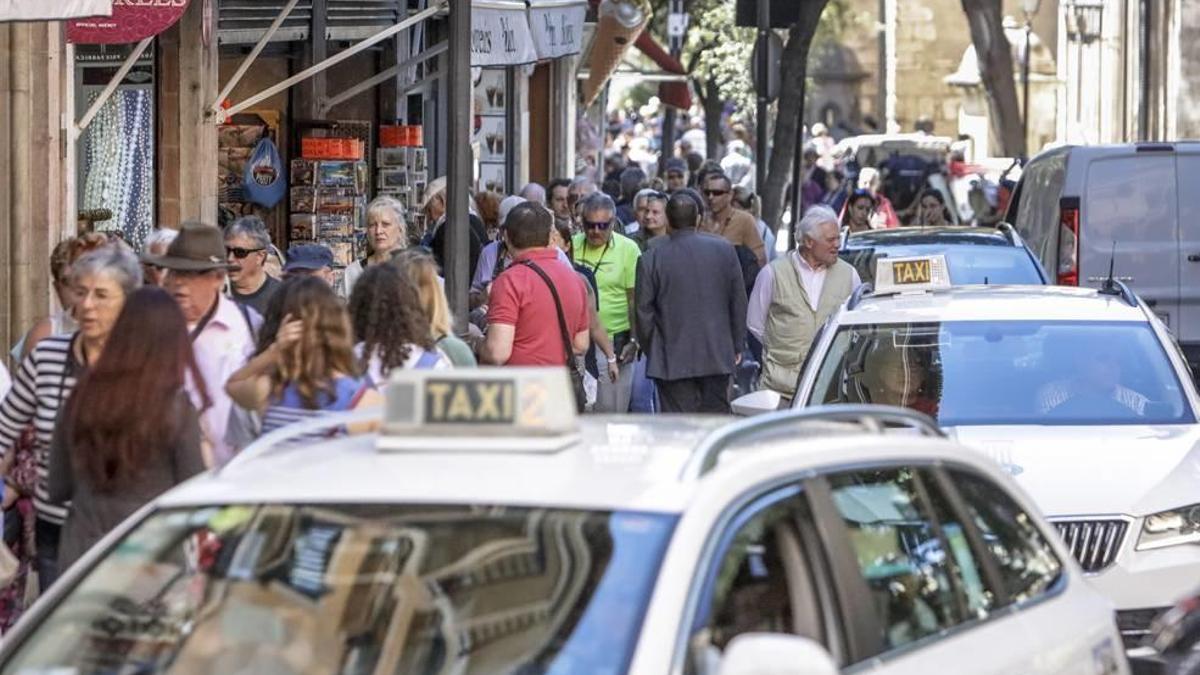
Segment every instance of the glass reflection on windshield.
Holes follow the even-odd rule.
[[[151,516],[126,537],[56,606],[17,651],[4,672],[38,672],[66,668],[66,672],[213,673],[613,673],[627,668],[675,518],[660,515],[494,507],[257,505],[170,511]]]
[[[903,406],[928,414],[944,426],[1004,424],[1183,424],[1194,420],[1171,362],[1150,326],[1137,323],[1105,322],[1032,322],[1010,321],[925,323],[842,327],[821,364],[809,403],[873,403]]]

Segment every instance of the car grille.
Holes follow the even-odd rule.
[[[1109,520],[1058,520],[1052,521],[1071,552],[1086,573],[1095,573],[1101,571],[1110,565],[1115,560],[1128,529],[1128,522],[1119,518]]]

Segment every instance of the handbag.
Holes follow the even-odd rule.
[[[576,359],[567,327],[564,313],[560,298],[554,285],[546,273],[530,260],[522,260],[517,263],[532,269],[540,277],[549,289],[554,301],[562,340],[566,357],[566,364],[571,380],[578,413],[585,411],[587,398],[584,387],[583,369],[578,359]]]

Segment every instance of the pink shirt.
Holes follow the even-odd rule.
[[[255,350],[255,341],[246,317],[236,303],[222,294],[219,298],[218,309],[193,342],[194,355],[212,405],[199,416],[203,440],[211,450],[214,464],[219,467],[232,457],[233,450],[226,441],[226,434],[233,403],[225,391],[225,386],[231,375],[246,363]],[[198,409],[201,400],[193,384],[189,381],[188,392]],[[261,318],[252,310],[247,310],[252,323],[261,323]],[[196,324],[188,324],[189,331],[193,330]]]

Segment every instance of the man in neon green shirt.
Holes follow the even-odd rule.
[[[584,198],[580,204],[583,232],[573,238],[574,261],[593,272],[597,284],[600,321],[612,340],[619,367],[619,375],[615,381],[601,376],[594,411],[605,413],[623,413],[628,412],[638,345],[633,337],[634,295],[637,263],[641,252],[635,241],[613,230],[617,222],[615,204],[609,196],[598,191]]]

